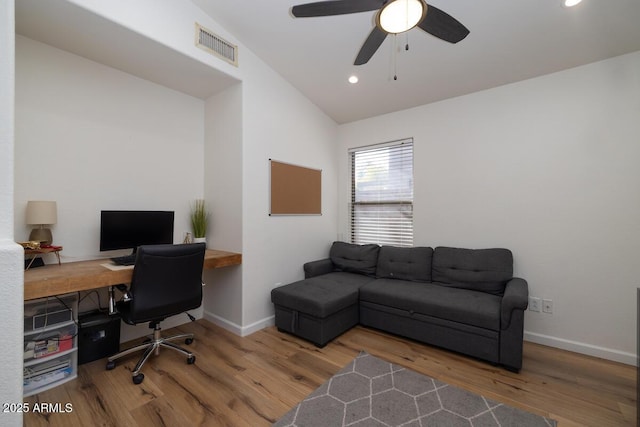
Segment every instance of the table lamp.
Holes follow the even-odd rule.
[[[26,212],[26,223],[29,225],[36,225],[38,226],[31,231],[29,238],[30,241],[37,241],[45,245],[50,245],[52,242],[52,233],[50,229],[43,226],[56,224],[57,220],[57,206],[55,201],[28,201]]]

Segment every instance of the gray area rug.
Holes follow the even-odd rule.
[[[363,352],[361,354],[276,422],[274,426],[328,427],[339,426],[399,426],[414,427],[437,426],[499,426],[503,427],[556,426],[556,421],[529,413],[497,402],[380,359]]]

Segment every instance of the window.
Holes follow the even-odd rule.
[[[354,149],[350,150],[351,170],[351,242],[357,244],[376,243],[382,245],[413,246],[413,139],[407,139],[390,143]]]

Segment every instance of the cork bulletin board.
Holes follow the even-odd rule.
[[[269,215],[321,215],[321,170],[298,166],[269,159],[270,163],[270,211]]]

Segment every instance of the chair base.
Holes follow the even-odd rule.
[[[149,326],[154,328],[153,337],[141,344],[120,352],[108,358],[106,369],[110,370],[115,368],[115,361],[120,358],[138,351],[144,350],[143,354],[132,372],[132,379],[135,384],[139,384],[144,380],[144,375],[140,371],[142,367],[152,354],[159,355],[160,347],[168,348],[179,352],[187,356],[187,363],[191,364],[195,363],[195,355],[189,351],[171,342],[174,341],[184,339],[187,345],[191,344],[194,338],[194,334],[182,334],[166,337],[161,336],[161,329],[158,323],[153,323]]]

